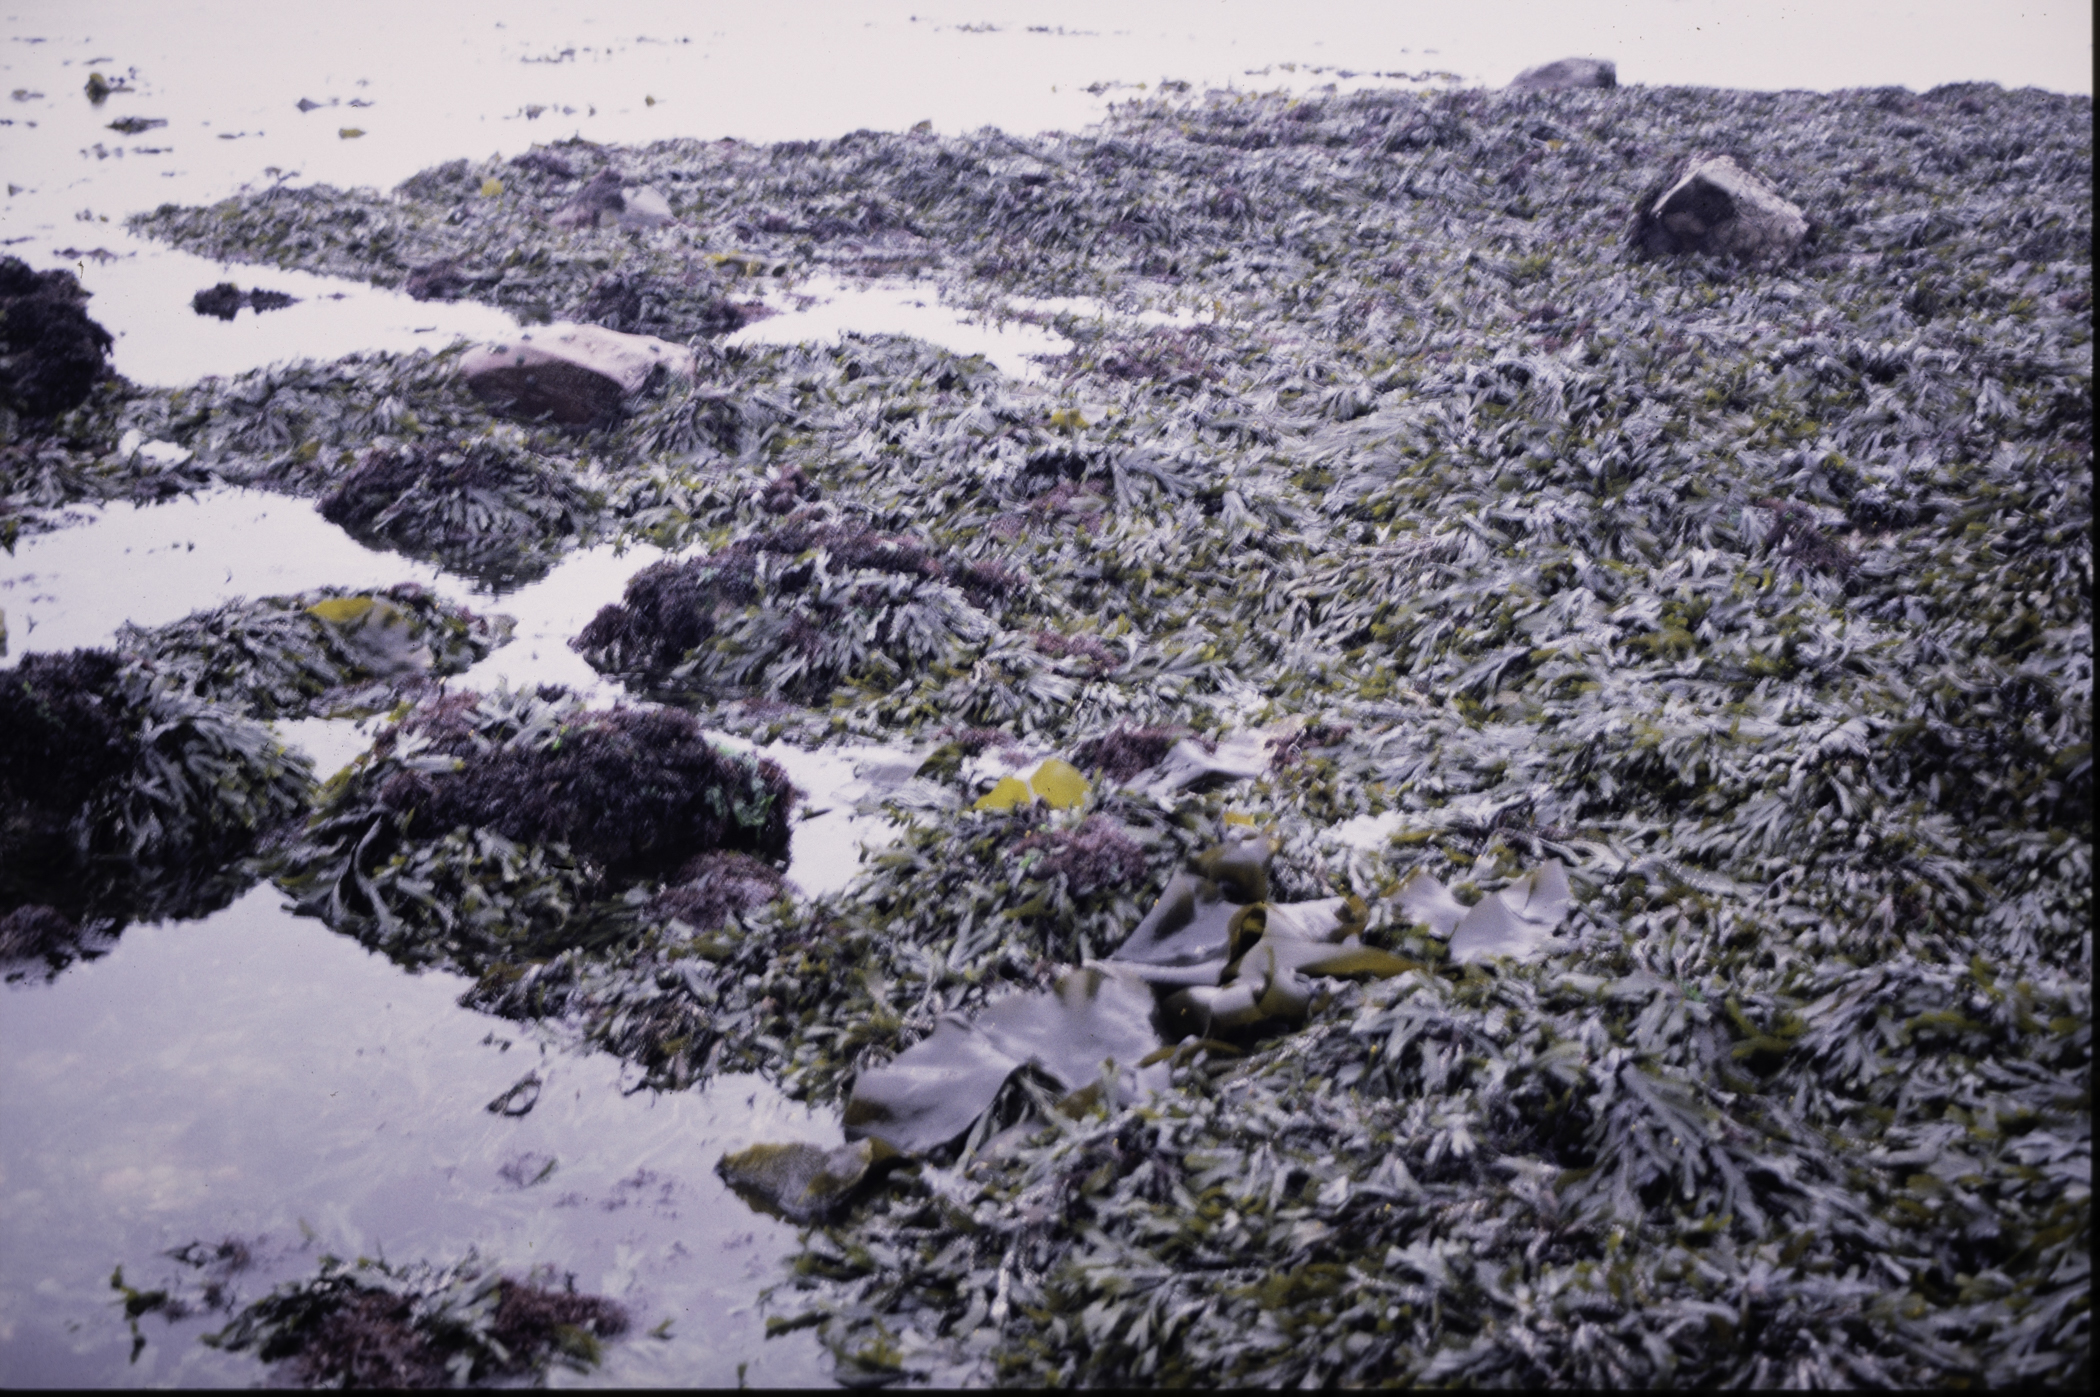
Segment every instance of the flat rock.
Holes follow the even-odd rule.
[[[1524,70],[1509,85],[1512,90],[1526,90],[1611,89],[1617,86],[1615,63],[1609,60],[1578,57],[1570,57]]]
[[[1695,154],[1684,162],[1674,177],[1646,196],[1637,208],[1632,240],[1640,251],[1652,255],[1692,252],[1733,257],[1741,261],[1778,261],[1794,256],[1808,236],[1809,224],[1801,209],[1781,196],[1771,185],[1726,155]]]
[[[603,421],[629,396],[643,389],[661,371],[692,381],[697,375],[692,351],[655,337],[624,333],[595,326],[558,322],[521,333],[514,339],[473,349],[460,361],[460,372],[476,396],[503,415],[581,425]]]

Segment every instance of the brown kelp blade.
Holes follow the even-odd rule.
[[[906,1153],[924,1153],[942,1147],[966,1132],[991,1105],[1010,1076],[1029,1066],[1074,1090],[1099,1078],[1105,1063],[1134,1066],[1160,1045],[1152,1025],[1153,995],[1136,976],[1091,968],[1069,972],[1049,991],[1010,995],[987,1006],[974,1020],[946,1016],[931,1036],[903,1052],[892,1064],[860,1074],[846,1107],[844,1121],[849,1136],[876,1138]]]

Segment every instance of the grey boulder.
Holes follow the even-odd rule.
[[[1741,261],[1780,261],[1797,254],[1809,234],[1809,224],[1801,209],[1781,196],[1771,185],[1726,155],[1694,154],[1673,177],[1644,195],[1637,208],[1631,239],[1638,250],[1651,256],[1691,252],[1731,257]]]
[[[591,425],[610,419],[624,398],[641,391],[660,374],[667,373],[693,382],[697,373],[692,351],[655,337],[623,333],[596,326],[556,323],[521,332],[515,339],[474,349],[461,358],[459,370],[471,391],[499,414],[531,420],[544,418],[568,425]]]
[[[1611,89],[1617,86],[1616,70],[1613,61],[1591,58],[1571,57],[1531,68],[1520,73],[1510,84],[1511,90],[1560,90],[1590,88]]]

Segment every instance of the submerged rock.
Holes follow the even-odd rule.
[[[113,336],[82,309],[88,296],[71,273],[60,270],[37,273],[20,259],[0,256],[0,406],[33,417],[52,417],[77,407],[86,400],[96,381],[106,373]]]
[[[663,373],[691,382],[698,376],[693,352],[654,337],[628,334],[593,325],[558,323],[522,333],[514,341],[486,346],[461,358],[459,372],[475,395],[501,414],[527,419],[548,418],[567,425],[596,425],[610,420],[624,399],[638,393]]]
[[[1810,224],[1799,208],[1784,198],[1767,182],[1726,155],[1696,154],[1685,161],[1674,178],[1644,197],[1637,209],[1632,242],[1645,255],[1664,255],[1691,252],[1732,257],[1740,261],[1780,261],[1797,254],[1810,234]]]
[[[1523,70],[1509,85],[1512,90],[1546,91],[1588,88],[1611,89],[1617,86],[1616,68],[1612,61],[1592,58],[1570,57]]]
[[[898,1151],[881,1139],[866,1138],[829,1150],[808,1143],[762,1144],[722,1156],[715,1169],[725,1182],[759,1207],[776,1212],[795,1222],[821,1221],[839,1212],[880,1163],[900,1157]]]

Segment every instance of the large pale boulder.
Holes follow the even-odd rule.
[[[1771,185],[1726,155],[1697,154],[1687,159],[1674,176],[1645,195],[1637,208],[1631,240],[1642,253],[1658,255],[1692,252],[1728,256],[1743,261],[1779,261],[1795,255],[1809,235],[1809,224],[1801,209],[1781,196]]]
[[[460,372],[475,395],[503,415],[531,419],[548,418],[564,424],[588,425],[609,419],[623,399],[642,390],[661,372],[693,381],[697,372],[692,351],[656,337],[623,333],[595,326],[559,322],[525,331],[513,339],[472,350],[460,360]]]
[[[1520,73],[1509,85],[1512,90],[1612,89],[1617,86],[1616,70],[1613,61],[1592,58],[1572,57],[1528,69]]]

